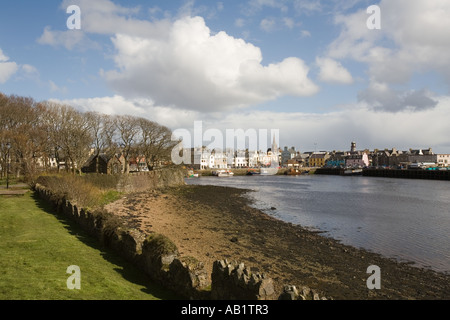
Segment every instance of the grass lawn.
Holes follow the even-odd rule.
[[[31,191],[23,196],[0,196],[0,300],[144,300],[177,299],[173,294],[155,285],[132,265],[102,246],[94,239],[85,234],[83,230],[73,223],[60,216],[55,215],[47,204],[38,199]],[[67,288],[67,279],[72,275],[65,272],[70,265],[79,266],[81,275],[81,288],[72,290]]]

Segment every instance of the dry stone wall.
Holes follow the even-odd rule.
[[[251,273],[249,268],[245,267],[244,263],[230,262],[227,260],[220,260],[213,263],[211,298],[218,300],[273,300],[275,297],[275,293],[272,279],[258,273]]]

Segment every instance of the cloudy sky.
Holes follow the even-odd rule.
[[[195,121],[202,121],[204,130],[215,129],[223,132],[227,129],[279,130],[280,146],[294,146],[302,151],[327,150],[349,150],[351,140],[356,141],[358,148],[433,148],[435,152],[450,153],[450,0],[345,0],[221,0],[126,1],[112,0],[50,0],[42,1],[20,0],[5,0],[0,5],[0,92],[32,97],[39,101],[54,100],[69,104],[83,111],[92,110],[110,114],[130,114],[149,118],[173,129],[193,130]],[[80,30],[68,28],[75,12],[66,13],[71,4],[80,7]],[[379,19],[366,9],[373,5],[380,7]],[[372,24],[379,21],[381,29],[368,28],[368,19]]]

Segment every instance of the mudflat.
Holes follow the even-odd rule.
[[[181,255],[194,257],[205,264],[206,270],[210,271],[214,261],[224,259],[242,262],[254,272],[264,273],[273,279],[277,296],[281,293],[285,285],[306,286],[319,292],[320,296],[340,300],[395,299],[444,300],[450,299],[450,275],[416,267],[406,263],[401,263],[372,252],[344,245],[340,242],[300,226],[280,221],[252,207],[250,201],[244,194],[251,191],[226,187],[186,185],[179,187],[140,193],[131,194],[107,206],[108,211],[119,215],[128,226],[136,228],[145,233],[155,232],[163,234],[171,239],[177,246]],[[370,265],[377,265],[380,269],[381,289],[367,289],[367,279],[372,275],[366,272]]]

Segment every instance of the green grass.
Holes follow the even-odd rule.
[[[124,194],[125,193],[114,190],[107,190],[102,193],[100,200],[98,204],[100,206],[106,205],[110,203],[114,202],[118,200],[122,197],[123,197]]]
[[[48,205],[35,197],[32,192],[28,192],[25,196],[17,197],[0,196],[0,300],[143,300],[176,299],[174,295],[155,285],[132,265],[112,252],[100,246],[96,240],[88,236],[77,226],[59,216],[53,214]],[[67,280],[70,275],[65,272],[70,265],[79,265],[81,272],[81,290],[71,290],[67,288]]]

